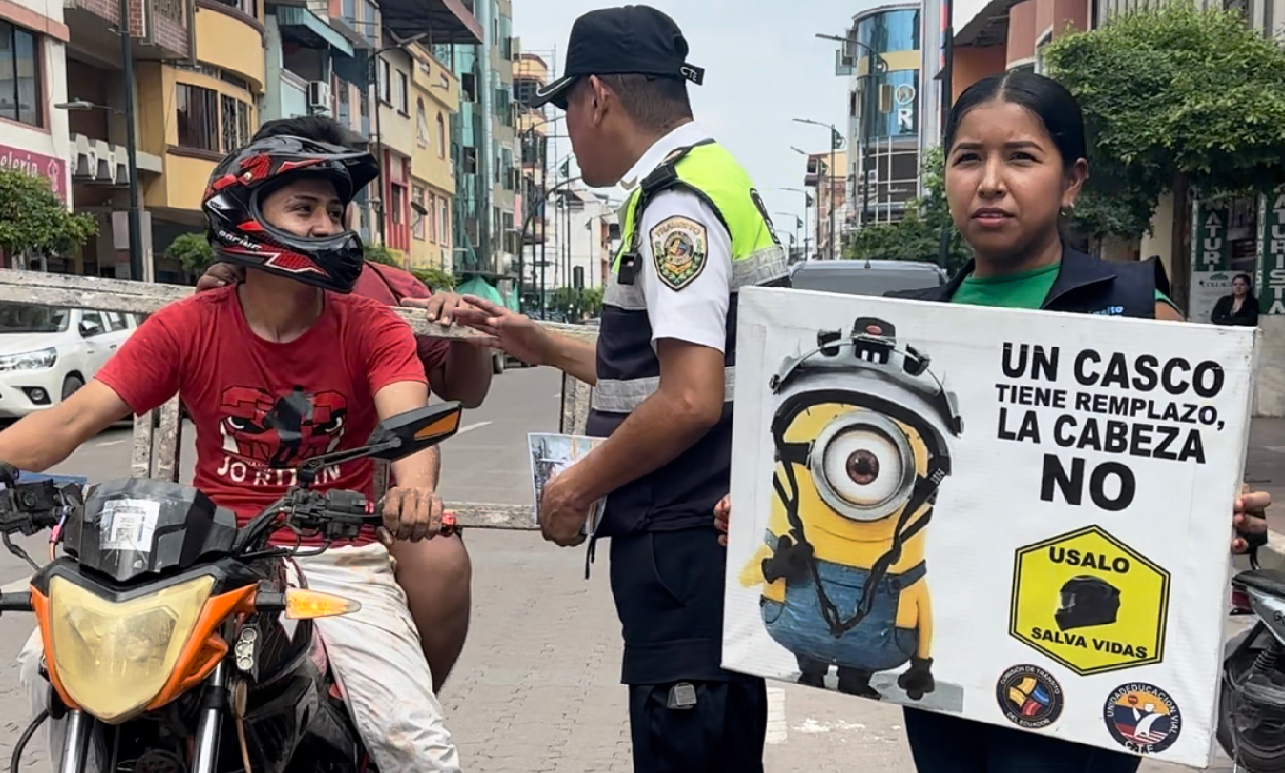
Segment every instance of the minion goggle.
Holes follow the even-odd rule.
[[[928,368],[929,358],[909,346],[898,345],[893,325],[877,318],[859,318],[847,338],[838,330],[818,332],[816,348],[786,361],[770,383],[773,393],[794,392],[783,399],[773,418],[773,435],[779,460],[787,464],[787,477],[794,483],[788,464],[808,468],[821,499],[839,515],[858,522],[874,522],[890,516],[914,500],[924,501],[950,471],[950,458],[944,434],[958,435],[963,427],[953,397]],[[801,413],[827,403],[854,405],[868,410],[843,413],[826,425],[811,442],[786,442],[785,432]],[[912,446],[902,426],[916,429],[929,452],[928,468],[920,475]]]

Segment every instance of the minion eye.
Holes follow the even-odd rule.
[[[835,493],[846,502],[859,507],[875,507],[891,499],[902,487],[905,473],[902,454],[897,443],[880,431],[869,427],[853,426],[835,435],[824,449],[822,463],[824,477]]]

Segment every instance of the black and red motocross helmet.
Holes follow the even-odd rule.
[[[350,293],[364,266],[364,248],[360,236],[352,229],[326,237],[301,237],[272,226],[262,217],[261,202],[266,195],[299,175],[319,175],[331,180],[345,208],[362,189],[379,177],[380,171],[374,155],[294,136],[273,136],[256,141],[229,155],[216,167],[202,199],[202,208],[208,220],[210,243],[221,259],[341,293]]]

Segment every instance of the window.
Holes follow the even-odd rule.
[[[221,134],[223,142],[222,150],[229,153],[249,143],[250,135],[249,105],[228,95],[221,95]]]
[[[180,83],[176,87],[176,95],[178,147],[214,151],[219,151],[219,126],[218,119],[219,101],[217,92],[207,89]]]
[[[378,89],[379,99],[385,103],[391,105],[392,99],[391,66],[387,60],[380,58],[378,62]]]
[[[216,0],[221,4],[237,10],[249,16],[257,18],[257,0]]]
[[[437,147],[439,158],[445,158],[446,146],[446,133],[445,120],[442,113],[438,112],[436,119]]]
[[[426,236],[426,219],[423,213],[426,209],[425,202],[425,189],[421,186],[415,185],[412,189],[412,235],[417,240],[425,240]]]
[[[437,218],[437,203],[438,197],[434,194],[430,192],[427,196],[423,218],[427,225],[428,236],[428,240],[435,243],[439,241],[438,237]]]
[[[422,148],[428,148],[430,139],[429,128],[424,101],[422,98],[417,98],[416,121],[416,141],[418,146]]]
[[[40,101],[42,68],[38,53],[41,49],[34,33],[0,20],[0,117],[32,126],[43,126],[44,108]]]
[[[346,127],[351,127],[350,98],[349,87],[348,83],[337,76],[333,76],[332,94],[337,107],[336,112],[339,123]]]
[[[398,91],[397,98],[398,99],[397,106],[399,111],[404,114],[409,115],[409,94],[408,75],[403,71],[399,70],[396,72],[397,78]]]
[[[442,246],[449,247],[451,243],[450,205],[449,200],[445,197],[440,197],[437,202],[439,213],[439,242]]]

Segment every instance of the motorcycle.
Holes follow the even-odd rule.
[[[1243,770],[1253,773],[1285,773],[1285,572],[1260,568],[1255,551],[1250,553],[1251,569],[1236,574],[1232,581],[1231,615],[1236,616],[1254,615],[1255,624],[1231,639],[1225,647],[1216,736],[1225,753]]]
[[[35,569],[29,591],[0,594],[0,611],[34,612],[44,651],[39,673],[49,684],[48,707],[33,720],[14,746],[10,770],[17,771],[26,744],[46,719],[67,720],[60,773],[85,773],[91,747],[102,771],[145,773],[304,773],[367,773],[374,770],[343,701],[312,620],[358,611],[356,601],[287,584],[287,561],[293,557],[317,554],[382,522],[373,504],[357,491],[312,491],[318,473],[336,464],[366,457],[393,461],[438,444],[459,430],[460,404],[448,403],[405,412],[379,425],[364,447],[315,456],[299,465],[296,484],[283,497],[239,529],[234,515],[191,487],[146,478],[105,482],[82,492],[80,485],[48,479],[23,482],[13,468],[0,467],[0,540]],[[50,553],[61,544],[63,555],[38,568],[10,535],[31,535],[51,528]],[[323,538],[320,547],[268,545],[269,537],[282,527]],[[454,518],[446,517],[442,531],[454,531]]]

